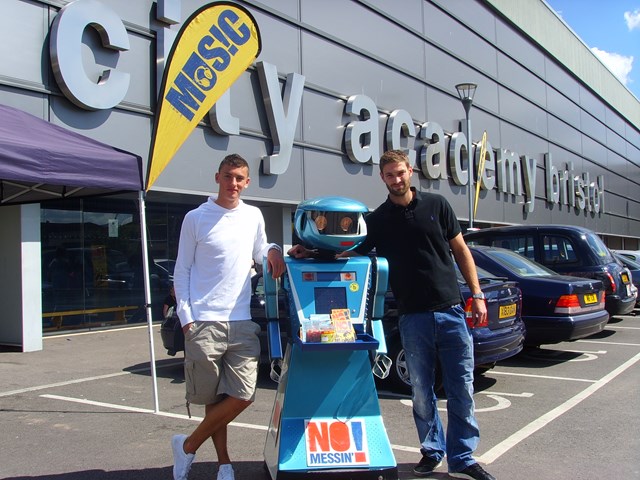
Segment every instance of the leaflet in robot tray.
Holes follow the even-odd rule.
[[[334,338],[334,342],[354,342],[356,339],[355,331],[350,319],[350,314],[349,309],[333,309],[331,312],[331,320],[334,326],[335,331]]]

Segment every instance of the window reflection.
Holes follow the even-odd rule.
[[[137,198],[126,199],[110,197],[99,197],[41,203],[42,276],[43,330],[48,330],[99,327],[113,324],[146,322],[146,312],[144,305],[144,281]],[[172,279],[180,226],[185,213],[194,207],[147,203],[147,213],[152,313],[154,320],[161,320],[163,299],[168,293]]]

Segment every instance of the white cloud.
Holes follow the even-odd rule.
[[[624,56],[617,53],[612,53],[601,50],[595,47],[591,48],[591,50],[626,87],[630,80],[629,76],[633,66],[634,56]]]
[[[629,31],[638,28],[640,29],[640,9],[639,9],[632,12],[630,11],[624,13],[624,17],[628,27]]]

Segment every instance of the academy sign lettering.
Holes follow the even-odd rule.
[[[345,154],[350,161],[360,164],[378,164],[383,143],[387,149],[404,149],[425,178],[435,181],[451,181],[456,185],[469,185],[469,167],[480,164],[480,146],[467,153],[467,139],[463,132],[445,132],[437,122],[429,121],[415,123],[409,112],[399,109],[387,114],[383,132],[378,128],[380,113],[374,101],[365,95],[359,94],[348,97],[343,110],[349,121],[344,127]],[[130,48],[124,24],[114,11],[98,0],[78,0],[65,6],[54,19],[50,37],[50,50],[55,78],[66,97],[78,106],[90,110],[111,109],[123,100],[129,86],[130,74],[115,67],[107,68],[97,82],[88,79],[79,56],[82,33],[88,26],[96,29],[103,40],[103,48],[124,51]],[[549,204],[562,205],[594,214],[604,214],[604,176],[576,170],[573,162],[554,158],[550,152],[525,153],[494,146],[487,142],[483,170],[478,180],[483,190],[495,189],[507,196],[511,196],[524,205],[524,212],[534,211],[536,184],[544,181],[545,201]],[[166,100],[188,120],[192,117],[207,89],[211,88],[236,52],[248,40],[248,32],[232,11],[220,16],[219,22],[204,35],[197,51],[185,61],[178,76],[174,80]],[[256,65],[262,99],[273,144],[273,151],[263,159],[263,174],[278,175],[286,172],[291,157],[305,82],[304,76],[296,73],[288,74],[282,91],[276,66],[258,61]],[[226,91],[209,111],[211,124],[217,133],[223,135],[239,135],[239,120],[230,113],[230,94]],[[170,25],[180,22],[176,1],[158,0],[158,19],[166,24],[166,32],[158,32],[158,63],[162,63],[171,35]],[[538,165],[544,168],[544,175],[538,180]]]

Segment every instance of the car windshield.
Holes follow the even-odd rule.
[[[607,263],[614,261],[611,253],[599,236],[593,233],[588,233],[583,235],[583,237],[589,245],[592,250],[597,257],[603,260]]]
[[[539,276],[546,276],[557,275],[555,272],[512,251],[504,249],[495,249],[491,250],[487,250],[485,253],[504,267],[519,275],[524,277]]]
[[[477,274],[479,280],[482,281],[483,279],[496,278],[496,275],[493,274],[480,267],[476,266]],[[458,267],[457,263],[454,263],[456,270],[457,279],[460,284],[466,284],[466,281]]]

